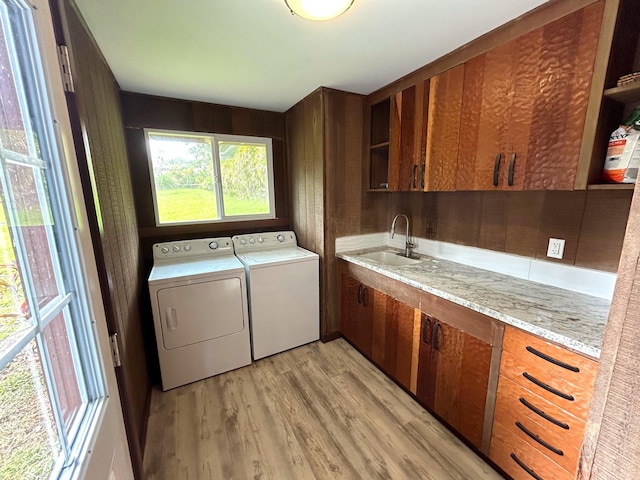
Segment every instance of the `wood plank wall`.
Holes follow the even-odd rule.
[[[630,210],[629,222],[621,257],[616,287],[605,332],[597,377],[587,422],[577,478],[581,480],[613,480],[638,478],[640,470],[640,382],[638,374],[638,358],[640,354],[638,335],[640,328],[640,192],[636,192]]]
[[[133,185],[136,192],[136,205],[141,236],[167,241],[176,239],[202,237],[209,235],[213,232],[231,231],[238,233],[267,230],[271,227],[286,227],[288,214],[287,176],[284,146],[284,114],[276,112],[211,104],[193,101],[182,100],[125,92],[121,92],[121,102]],[[267,137],[272,138],[276,197],[276,221],[211,223],[206,225],[174,226],[156,227],[149,169],[143,129],[151,128],[197,132]]]
[[[149,380],[141,324],[139,301],[145,281],[140,268],[139,243],[134,197],[130,179],[119,99],[119,86],[74,5],[70,0],[62,0],[60,9],[66,40],[70,49],[76,89],[76,93],[69,96],[72,121],[88,211],[91,218],[93,238],[110,333],[118,332],[122,368],[117,370],[119,385],[134,468],[141,466],[151,387]]]
[[[386,231],[394,214],[403,211],[411,217],[413,234],[419,237],[503,252],[583,267],[615,272],[618,266],[633,190],[590,190],[584,191],[481,192],[405,193],[369,194],[389,197],[387,212],[380,211],[377,217],[387,219],[376,231]],[[556,260],[546,257],[549,237],[566,239],[564,259]]]
[[[364,96],[325,88],[319,88],[286,112],[287,148],[290,175],[291,209],[291,222],[300,245],[320,254],[321,296],[321,336],[325,339],[339,330],[340,290],[335,252],[335,237],[361,233],[362,175],[362,131]]]
[[[289,208],[288,175],[285,155],[284,124],[284,114],[282,113],[212,104],[125,92],[121,92],[120,97],[132,183],[135,193],[135,208],[138,214],[138,231],[141,238],[141,266],[146,279],[153,265],[152,247],[154,243],[178,240],[223,236],[231,236],[237,234],[290,229],[288,214]],[[268,220],[198,224],[192,225],[156,227],[155,222],[151,184],[143,128],[152,128],[198,132],[270,137],[273,145],[276,211],[277,218]],[[148,352],[149,373],[152,383],[160,383],[160,373],[148,291],[146,287],[139,300],[142,315],[146,320],[143,326],[143,333]]]

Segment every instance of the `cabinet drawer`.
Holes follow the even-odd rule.
[[[504,424],[512,424],[517,420],[525,418],[538,424],[539,428],[561,440],[557,442],[563,449],[568,448],[581,449],[584,432],[584,422],[563,410],[554,404],[507,378],[500,375],[494,418]]]
[[[533,335],[511,327],[507,327],[504,334],[503,349],[513,353],[524,364],[537,367],[553,376],[563,378],[566,382],[584,390],[591,392],[594,384],[598,366],[596,362]]]
[[[565,430],[539,416],[519,401],[500,395],[497,400],[494,419],[516,436],[526,442],[532,447],[555,462],[569,472],[575,472],[577,467],[580,443],[576,449],[575,442],[570,442],[564,434]],[[536,407],[530,404],[532,408]]]
[[[531,446],[508,428],[499,422],[494,422],[493,432],[489,457],[515,480],[530,480],[538,478],[542,480],[574,480],[574,474],[570,473]]]
[[[528,363],[528,359],[521,355],[517,356],[509,351],[503,351],[500,369],[500,374],[554,404],[583,421],[586,419],[591,396],[591,392],[585,391],[566,381],[563,377],[559,377],[548,371]]]

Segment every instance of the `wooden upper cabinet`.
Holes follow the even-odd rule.
[[[465,66],[456,188],[460,190],[523,189],[533,190],[556,189],[573,189],[577,169],[604,3],[600,1],[493,49],[467,62]]]
[[[394,94],[391,98],[391,111],[389,165],[389,189],[393,191],[418,191],[422,189],[421,174],[422,158],[424,157],[426,138],[425,133],[426,111],[428,104],[428,80],[412,86]]]
[[[456,189],[456,177],[460,136],[464,74],[465,65],[460,65],[429,79],[429,86],[425,151],[422,157],[424,162],[420,167],[422,188],[425,191],[451,191]]]

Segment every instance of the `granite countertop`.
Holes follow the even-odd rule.
[[[558,343],[572,350],[599,359],[604,330],[611,301],[600,298],[554,287],[450,261],[424,255],[420,255],[421,262],[413,265],[403,266],[390,266],[359,256],[364,253],[380,250],[392,250],[387,247],[339,253],[338,258],[369,269],[410,286],[440,297],[541,337]]]

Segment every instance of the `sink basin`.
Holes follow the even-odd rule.
[[[376,252],[368,253],[360,255],[360,257],[375,261],[389,266],[402,266],[415,264],[420,263],[420,260],[413,258],[408,258],[401,255],[396,252],[390,251],[378,251]]]

